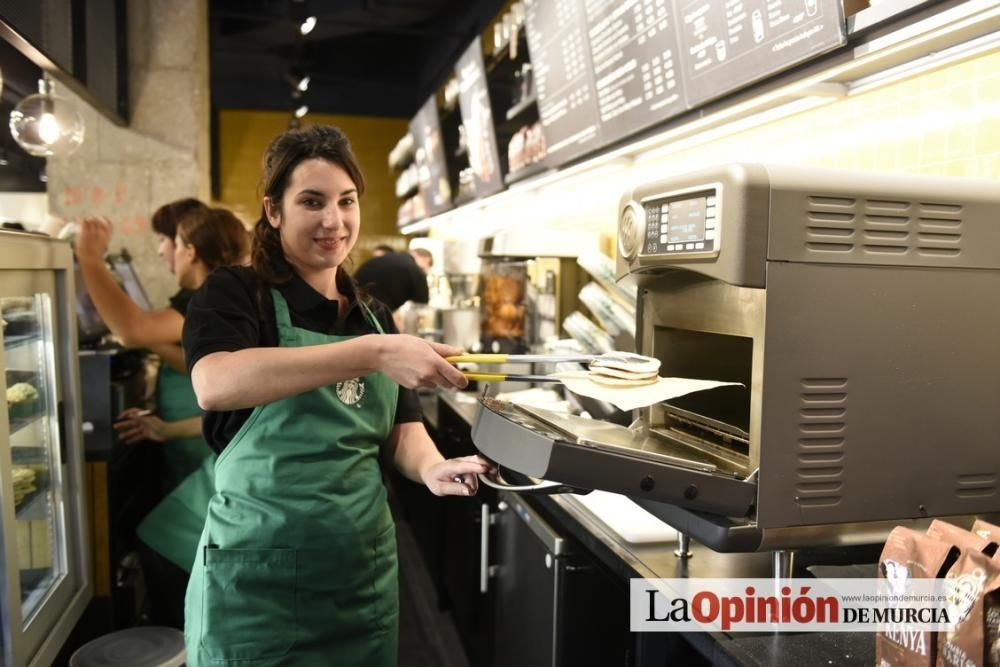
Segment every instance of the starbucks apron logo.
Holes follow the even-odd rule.
[[[360,408],[359,404],[364,395],[366,390],[366,386],[363,379],[359,378],[355,378],[337,383],[336,388],[336,393],[338,397],[345,405],[352,406],[356,405]]]

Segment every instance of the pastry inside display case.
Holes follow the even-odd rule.
[[[527,267],[524,262],[484,262],[482,266],[481,319],[481,330],[484,349],[493,352],[516,353],[527,350],[526,329],[526,309]]]
[[[51,303],[45,293],[34,296],[9,296],[0,298],[0,309],[4,322],[5,400],[9,426],[5,446],[13,500],[15,523],[12,536],[15,543],[21,595],[21,618],[30,618],[41,605],[64,573],[56,556],[60,549],[57,482],[52,476],[58,465],[59,427],[53,401],[54,371],[48,352],[53,339],[51,325]]]
[[[2,327],[5,338],[13,340],[20,338],[35,335],[37,327],[32,297],[7,297],[0,300],[0,318],[2,318]]]

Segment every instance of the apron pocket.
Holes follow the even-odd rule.
[[[204,550],[204,595],[201,645],[208,657],[223,660],[247,660],[285,656],[295,643],[296,627],[296,551],[292,549],[231,549],[209,548]]]
[[[375,617],[376,627],[381,631],[394,631],[398,623],[399,606],[398,599],[398,564],[395,525],[391,525],[388,529],[382,532],[374,541],[372,563],[373,568],[372,577],[375,594]]]

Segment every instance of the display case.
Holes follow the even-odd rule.
[[[82,448],[72,255],[69,244],[35,234],[0,231],[0,314],[2,318],[0,365],[3,369],[4,406],[0,413],[0,564],[3,578],[0,587],[0,663],[10,667],[50,664],[91,598],[82,477]]]

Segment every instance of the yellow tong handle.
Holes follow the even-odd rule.
[[[507,363],[510,355],[504,354],[465,354],[461,355],[448,357],[445,359],[450,363],[471,363],[494,364],[500,364]]]
[[[472,381],[501,382],[507,379],[507,374],[497,373],[466,372],[465,372],[462,373],[468,380]]]

